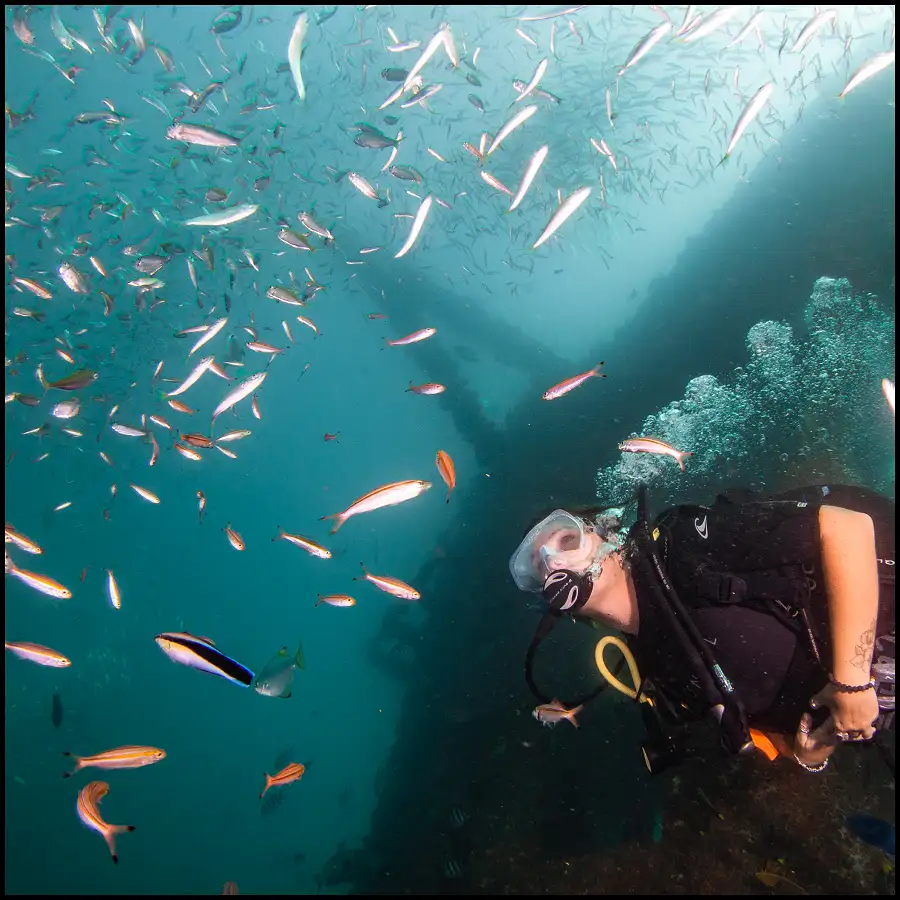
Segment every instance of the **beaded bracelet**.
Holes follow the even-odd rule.
[[[831,677],[830,682],[839,692],[856,693],[863,692],[875,688],[876,684],[875,679],[870,679],[867,684],[854,686],[845,684],[837,681]]]
[[[816,765],[809,765],[803,762],[797,757],[796,752],[793,755],[796,762],[807,771],[813,773],[820,773],[828,766],[829,760],[827,757],[822,763]]]

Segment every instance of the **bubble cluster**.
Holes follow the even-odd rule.
[[[787,322],[760,321],[747,333],[748,362],[722,381],[706,374],[689,381],[683,397],[645,419],[634,436],[653,437],[694,455],[686,460],[684,474],[673,459],[648,453],[623,453],[616,464],[598,470],[596,481],[599,498],[605,503],[626,502],[644,482],[658,498],[672,503],[690,494],[708,495],[734,486],[773,492],[799,485],[826,481],[860,484],[894,496],[894,426],[880,389],[881,378],[894,378],[894,311],[881,308],[874,296],[855,294],[847,279],[818,278],[804,313],[805,333],[799,338]]]

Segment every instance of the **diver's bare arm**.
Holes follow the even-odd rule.
[[[879,587],[873,522],[868,515],[833,506],[822,506],[819,511],[822,563],[828,607],[833,651],[833,678],[838,682],[860,686],[869,680],[876,625]]]

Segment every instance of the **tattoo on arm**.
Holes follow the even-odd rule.
[[[870,627],[860,635],[859,640],[854,649],[854,654],[850,661],[851,665],[861,670],[868,671],[871,665],[872,654],[874,645],[876,622],[877,621],[873,620]]]

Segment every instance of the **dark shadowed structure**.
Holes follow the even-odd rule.
[[[825,778],[808,778],[788,764],[718,761],[711,765],[687,764],[677,774],[650,781],[638,759],[639,716],[609,690],[581,716],[582,729],[541,730],[529,716],[533,704],[522,677],[522,660],[537,619],[509,579],[507,560],[533,513],[555,506],[593,501],[595,471],[615,458],[618,433],[613,418],[634,423],[682,394],[686,381],[702,373],[723,374],[746,362],[745,334],[761,318],[786,319],[802,330],[801,312],[817,277],[838,276],[892,304],[894,260],[894,139],[892,118],[872,112],[888,98],[875,89],[851,106],[824,102],[812,108],[684,251],[669,276],[654,283],[636,317],[616,335],[616,348],[598,344],[582,361],[562,361],[480,309],[465,308],[443,287],[416,280],[416,318],[399,299],[380,301],[400,330],[418,328],[422,307],[437,327],[464,328],[479,353],[526,372],[530,386],[501,429],[483,417],[477,395],[464,386],[455,355],[433,340],[412,348],[425,378],[454,386],[436,399],[475,451],[479,468],[492,474],[453,496],[455,519],[439,542],[446,552],[427,562],[414,580],[431,615],[426,630],[410,626],[403,607],[393,607],[370,646],[369,660],[398,678],[407,691],[396,741],[377,785],[379,800],[364,847],[342,848],[320,875],[321,882],[365,893],[747,893],[760,889],[752,875],[768,868],[811,892],[891,891],[892,881],[874,863],[857,865],[859,846],[841,836],[836,810],[887,805],[884,770],[867,753],[843,752]],[[561,623],[539,662],[539,680],[571,694],[595,684],[591,633]],[[581,372],[605,358],[608,378],[549,404],[540,395],[563,374]],[[367,283],[388,298],[401,298],[411,286],[389,263],[368,267]],[[789,858],[791,870],[777,868],[776,858]]]

